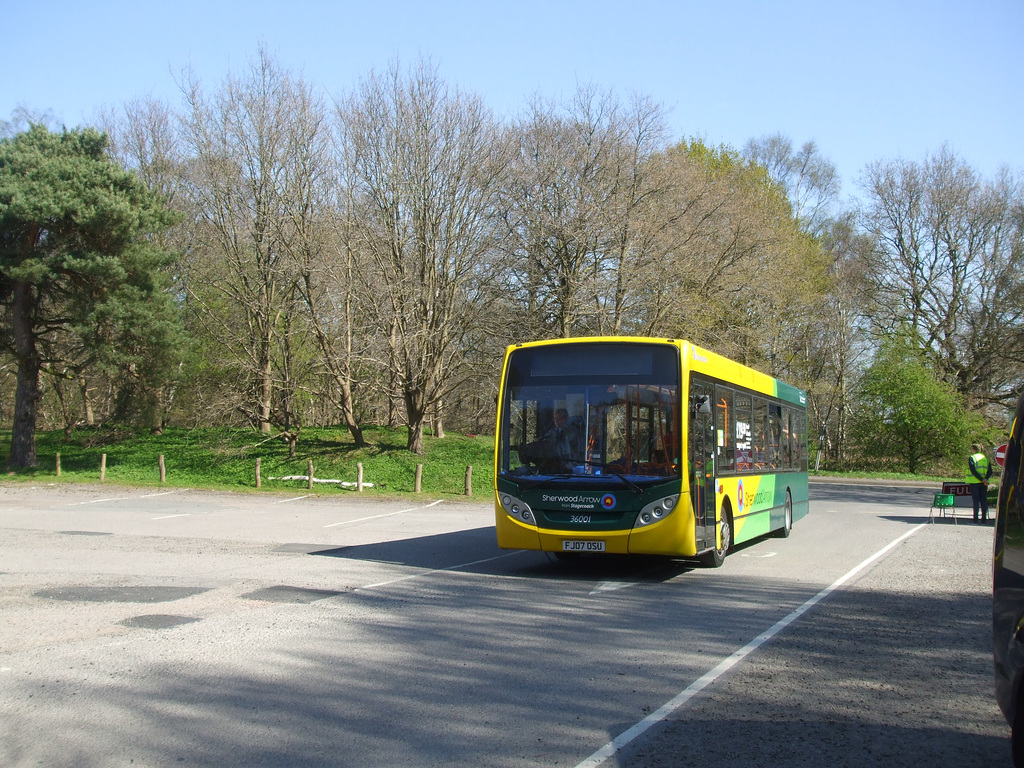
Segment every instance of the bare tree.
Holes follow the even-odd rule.
[[[875,163],[868,167],[863,183],[868,199],[862,223],[876,245],[868,263],[876,302],[873,309],[875,331],[885,336],[904,324],[919,334],[931,359],[946,380],[979,405],[1009,401],[1022,380],[1024,324],[1021,307],[1024,243],[1020,213],[1024,200],[1021,185],[1005,171],[994,182],[985,180],[946,147],[920,164],[901,160]]]
[[[474,325],[474,314],[484,294],[479,288],[488,282],[487,267],[497,234],[493,215],[505,165],[499,149],[497,126],[479,98],[448,89],[433,66],[423,60],[406,75],[396,63],[384,75],[370,74],[339,110],[345,149],[354,167],[354,195],[361,200],[365,216],[361,224],[360,248],[366,259],[363,272],[366,305],[389,352],[381,362],[389,367],[402,393],[408,429],[408,450],[422,454],[424,423],[429,413],[459,381],[465,354],[464,341]]]
[[[316,174],[327,172],[319,166],[314,143],[328,134],[322,103],[307,84],[280,69],[263,48],[244,79],[229,77],[211,101],[193,78],[185,84],[188,111],[183,118],[183,141],[191,160],[186,189],[198,236],[189,274],[190,296],[209,332],[239,372],[245,414],[262,433],[270,434],[275,423],[294,448],[300,420],[294,406],[296,363],[306,336],[301,327],[298,284],[311,242],[307,228],[315,214],[312,208]]]
[[[871,303],[866,275],[866,257],[872,247],[871,239],[857,229],[853,212],[830,223],[821,236],[822,247],[831,257],[828,289],[819,306],[815,322],[809,324],[803,354],[808,366],[807,386],[809,397],[810,438],[818,442],[817,462],[824,460],[826,466],[843,469],[847,462],[848,430],[852,414],[850,408],[855,387],[871,356],[872,346],[868,331],[869,319],[867,313]]]
[[[835,165],[820,153],[814,141],[807,141],[798,150],[794,150],[791,140],[783,135],[778,133],[748,141],[743,152],[745,158],[765,168],[770,178],[783,189],[793,208],[793,214],[802,230],[814,234],[821,234],[828,225],[830,211],[840,191],[840,180]]]
[[[609,171],[614,174],[611,197],[605,211],[607,238],[605,245],[607,276],[604,281],[596,281],[595,294],[598,315],[597,331],[617,335],[630,329],[640,304],[643,288],[657,273],[657,267],[665,259],[663,234],[676,223],[671,215],[665,216],[664,200],[674,192],[676,181],[658,156],[665,150],[666,132],[662,107],[647,98],[635,95],[628,108],[621,110],[619,137],[610,154]]]
[[[357,333],[356,312],[357,295],[356,264],[359,237],[357,224],[359,212],[352,198],[353,188],[349,158],[320,143],[319,138],[310,137],[309,145],[317,148],[319,172],[311,172],[309,192],[293,212],[294,226],[301,256],[298,288],[308,314],[310,327],[319,353],[318,364],[328,385],[322,392],[337,408],[357,448],[366,444],[355,410],[353,364],[356,354]]]
[[[590,86],[580,88],[567,108],[535,100],[527,117],[513,129],[517,156],[504,212],[509,236],[506,282],[536,329],[533,333],[565,337],[595,329],[607,293],[599,287],[607,277],[608,244],[616,235],[613,219],[618,184],[626,182],[617,175],[616,154],[620,152],[625,130],[618,102],[609,94],[599,94]]]

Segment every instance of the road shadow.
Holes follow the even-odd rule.
[[[559,558],[553,553],[534,551],[520,551],[514,561],[509,557],[517,551],[499,549],[495,542],[493,525],[478,528],[376,543],[325,548],[321,545],[285,544],[277,551],[302,552],[317,557],[340,558],[431,570],[457,569],[462,572],[484,575],[513,575],[517,577],[547,579],[554,578],[596,582],[612,579],[629,579],[653,582],[666,581],[695,570],[706,570],[696,559],[651,555],[607,554],[582,554],[568,558]],[[770,537],[761,537],[732,547],[729,555],[736,555]]]
[[[402,594],[347,595],[306,621],[311,605],[290,606],[286,618],[296,626],[293,635],[256,643],[244,636],[219,636],[218,655],[195,653],[194,625],[167,630],[160,655],[147,661],[128,656],[136,673],[115,686],[106,675],[71,677],[58,686],[41,686],[37,675],[8,677],[4,693],[10,706],[0,747],[0,764],[15,765],[190,764],[233,768],[286,765],[332,768],[393,765],[512,766],[574,765],[692,683],[745,640],[770,626],[808,598],[808,586],[735,576],[697,581],[670,600],[661,589],[637,589],[598,595],[571,589],[534,590],[517,579],[434,584]],[[883,601],[877,591],[854,587],[831,597],[659,728],[642,737],[613,764],[631,768],[676,768],[682,755],[699,755],[703,768],[757,766],[1009,765],[1007,740],[992,699],[987,595],[962,592],[908,592]],[[46,738],[63,724],[62,739]]]
[[[563,560],[550,553],[531,551],[508,551],[499,549],[495,542],[493,525],[479,528],[401,539],[378,543],[326,548],[314,545],[285,545],[285,551],[304,551],[311,556],[348,559],[430,570],[456,569],[462,572],[493,576],[509,575],[521,578],[562,579],[597,582],[612,579],[628,579],[656,582],[670,580],[699,566],[692,560],[659,556],[631,555],[585,555]]]

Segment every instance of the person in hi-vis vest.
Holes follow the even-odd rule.
[[[968,466],[969,470],[966,479],[971,491],[973,506],[974,523],[979,522],[979,508],[981,513],[980,522],[987,522],[988,516],[988,482],[992,474],[992,466],[984,452],[984,448],[979,444],[974,444],[971,449],[975,452],[968,458]]]

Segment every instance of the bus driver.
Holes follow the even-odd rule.
[[[557,408],[554,413],[554,426],[541,439],[519,446],[518,451],[520,459],[523,463],[535,463],[541,472],[572,472],[573,466],[584,461],[582,436],[576,425],[570,423],[568,412],[566,408]]]

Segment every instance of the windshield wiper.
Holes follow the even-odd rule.
[[[587,460],[580,460],[579,463],[589,466],[600,468],[604,474],[600,475],[581,475],[573,473],[559,473],[546,476],[531,483],[520,483],[520,490],[526,491],[538,488],[557,480],[563,480],[577,478],[614,477],[620,480],[636,494],[642,494],[644,489],[624,474],[615,470],[609,471],[609,465]]]
[[[574,477],[575,475],[567,473],[546,476],[542,479],[535,481],[528,485],[526,484],[520,484],[520,490],[526,491],[541,487],[557,479],[568,479]]]
[[[584,464],[588,466],[596,467],[610,475],[616,477],[621,480],[633,490],[637,494],[642,494],[644,489],[630,479],[624,474],[617,471],[607,471],[610,465],[588,460],[584,460]]]

